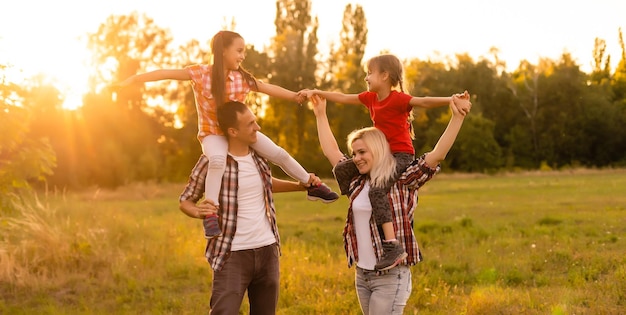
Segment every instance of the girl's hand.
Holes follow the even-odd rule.
[[[306,101],[306,96],[300,94],[296,94],[295,99],[296,102],[301,105],[303,103]]]
[[[456,94],[452,96],[452,100],[456,108],[460,114],[464,116],[470,112],[472,104],[471,104],[470,100],[470,96],[467,90],[462,94]]]
[[[310,99],[315,94],[317,90],[313,89],[304,89],[298,92],[299,95],[303,95],[306,99]]]
[[[469,101],[469,94],[465,95],[460,95],[456,94],[452,96],[449,106],[453,114],[453,117],[458,116],[464,117],[468,114],[471,108],[471,104]],[[466,109],[466,111],[463,110]]]
[[[123,81],[116,83],[113,84],[113,87],[122,88],[131,85],[135,83],[134,81],[135,76],[132,76]]]

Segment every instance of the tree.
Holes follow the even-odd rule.
[[[19,199],[20,195],[31,188],[29,182],[34,180],[43,181],[46,175],[50,175],[56,163],[56,157],[47,139],[33,136],[30,130],[31,109],[24,104],[24,98],[28,96],[25,90],[13,83],[7,82],[4,72],[7,66],[0,65],[0,211],[10,211],[13,202]]]
[[[152,68],[165,68],[173,63],[171,54],[168,49],[171,39],[169,32],[155,25],[153,20],[144,15],[134,13],[128,16],[111,16],[98,28],[97,32],[88,35],[88,47],[92,50],[94,68],[98,69],[91,79],[91,92],[85,99],[85,103],[81,110],[86,125],[88,142],[84,152],[92,158],[89,172],[95,183],[111,186],[119,185],[129,181],[162,179],[167,177],[165,170],[166,151],[160,145],[170,143],[174,122],[174,114],[149,104],[148,100],[161,98],[167,94],[170,82],[163,82],[153,85],[148,88],[144,85],[131,86],[114,92],[103,87],[126,78],[140,71],[145,71]]]
[[[290,90],[295,91],[316,86],[315,73],[317,66],[315,59],[317,52],[317,33],[318,23],[317,18],[313,19],[310,14],[311,0],[277,0],[276,5],[276,35],[272,41],[270,57],[271,62],[270,75],[270,82]],[[271,99],[269,107],[265,110],[262,125],[266,134],[300,161],[314,160],[319,150],[313,151],[309,148],[316,148],[315,143],[316,139],[314,120],[306,118],[312,114],[307,107],[291,101],[276,99]],[[306,162],[302,165],[307,167]]]
[[[467,117],[451,151],[446,158],[445,163],[453,170],[464,172],[481,172],[488,173],[497,171],[504,164],[502,150],[494,136],[495,123],[485,118],[478,112],[473,112]],[[443,125],[449,121],[449,116],[445,115],[446,119],[439,123]]]
[[[522,110],[527,121],[530,140],[531,148],[523,147],[517,150],[513,149],[513,153],[517,155],[533,157],[538,154],[538,142],[537,117],[539,109],[539,97],[538,93],[539,83],[539,72],[534,65],[524,59],[520,64],[519,68],[513,73],[509,87],[515,98],[518,105]],[[521,141],[521,143],[526,143],[526,141]]]
[[[39,138],[44,138],[48,140],[57,157],[54,172],[47,177],[47,182],[50,186],[73,187],[79,187],[82,182],[80,151],[75,142],[77,135],[85,132],[84,125],[80,124],[80,117],[77,111],[66,110],[61,106],[64,102],[63,95],[49,80],[45,75],[35,75],[23,86],[28,96],[24,100],[25,106],[30,109],[29,129],[32,137]]]
[[[405,89],[408,94],[415,96],[433,96],[452,95],[455,90],[451,87],[453,79],[450,73],[448,65],[441,62],[422,61],[416,58],[405,62],[405,76],[406,80]],[[417,108],[413,109],[414,118],[413,125],[416,137],[413,144],[417,152],[424,152],[417,149],[420,148],[426,148],[430,149],[434,143],[429,141],[428,137],[419,135],[427,135],[432,127],[436,125],[436,121],[443,115],[447,115],[447,108],[441,107],[442,108],[429,109]]]
[[[610,78],[611,73],[610,60],[611,55],[605,55],[606,49],[606,42],[600,38],[596,38],[594,43],[593,54],[593,68],[590,77],[592,83],[597,85],[604,86],[608,85]]]
[[[619,41],[621,49],[621,58],[616,69],[611,81],[611,85],[615,96],[616,101],[621,102],[622,106],[626,106],[626,49],[624,41],[623,34],[621,28],[619,30]]]
[[[363,61],[367,40],[368,29],[364,11],[361,6],[348,4],[345,8],[343,18],[338,50],[331,49],[327,70],[328,74],[324,76],[327,81],[319,83],[323,89],[336,90],[342,93],[351,94],[357,94],[367,90]],[[343,139],[352,131],[358,128],[372,125],[366,106],[359,106],[340,104],[330,104],[328,108],[330,121],[334,134]],[[341,142],[340,144],[345,150],[345,143]]]

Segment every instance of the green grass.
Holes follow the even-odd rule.
[[[624,237],[626,230],[626,170],[576,170],[565,172],[522,173],[491,176],[441,174],[421,190],[414,226],[425,260],[413,268],[413,291],[404,314],[622,314],[626,308],[626,265]],[[39,194],[12,213],[3,213],[0,219],[0,314],[207,314],[211,285],[211,271],[203,255],[205,245],[200,222],[184,216],[177,208],[177,198],[183,184],[162,185],[134,185],[113,191],[93,190],[80,193],[48,192]],[[283,243],[279,314],[360,314],[353,283],[353,269],[347,269],[341,237],[347,206],[346,198],[329,205],[306,201],[303,193],[276,194],[279,226]],[[244,303],[241,313],[247,313],[248,305]]]

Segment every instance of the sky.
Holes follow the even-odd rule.
[[[491,47],[499,48],[499,57],[507,63],[507,69],[513,71],[523,58],[536,65],[540,57],[559,59],[563,52],[569,52],[585,72],[590,72],[595,37],[605,39],[614,69],[622,54],[618,38],[619,27],[626,31],[626,1],[616,0],[511,0],[507,1],[497,0],[353,0],[312,0],[312,15],[319,18],[319,50],[323,51],[338,39],[345,5],[362,5],[367,20],[368,40],[365,59],[386,50],[404,59],[440,60],[458,53],[467,53],[476,60],[488,56]],[[58,80],[57,86],[63,91],[78,98],[86,89],[87,72],[84,63],[88,55],[84,38],[87,33],[95,33],[100,25],[111,15],[125,15],[135,12],[144,13],[160,27],[170,30],[176,46],[195,38],[202,43],[206,42],[229,21],[234,18],[237,31],[251,44],[259,48],[266,46],[274,34],[275,0],[243,0],[237,1],[183,0],[173,1],[151,0],[2,0],[0,7],[0,64],[11,65],[10,79],[42,73]]]

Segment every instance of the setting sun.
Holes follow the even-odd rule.
[[[0,64],[8,65],[12,71],[8,71],[7,80],[16,83],[23,82],[34,76],[40,76],[60,91],[63,101],[63,108],[72,110],[82,106],[82,96],[88,92],[88,79],[91,69],[86,65],[89,56],[85,44],[78,39],[53,41],[48,43],[39,41],[28,44],[22,43],[23,50],[0,50]],[[0,43],[8,40],[12,37],[1,36]],[[1,45],[6,47],[11,45]]]
[[[84,44],[76,40],[75,50],[70,50],[65,54],[58,55],[55,59],[61,61],[57,65],[52,65],[44,73],[49,76],[56,78],[59,82],[57,88],[63,93],[64,97],[63,108],[70,110],[74,110],[82,105],[82,97],[87,93],[89,88],[88,83],[88,79],[91,73],[91,68],[87,66],[87,61],[89,56]]]

